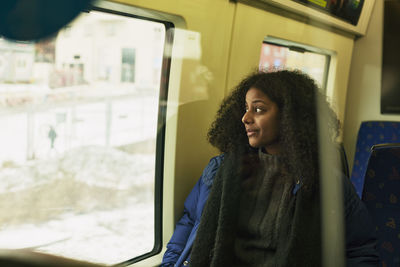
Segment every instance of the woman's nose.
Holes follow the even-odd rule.
[[[242,118],[242,122],[245,124],[247,124],[251,123],[252,120],[250,115],[249,112],[245,112],[245,113]]]

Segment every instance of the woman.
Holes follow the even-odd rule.
[[[224,153],[212,159],[204,171],[202,176],[188,197],[185,203],[184,215],[178,223],[164,255],[162,266],[321,266],[321,239],[319,181],[319,158],[317,113],[325,115],[320,120],[328,126],[333,143],[338,134],[339,123],[335,115],[311,78],[301,72],[284,70],[275,72],[253,74],[243,80],[223,102],[208,133],[208,141]],[[339,177],[343,180],[345,203],[346,235],[346,258],[348,266],[378,266],[378,257],[375,247],[374,228],[363,205],[356,195],[348,179]]]

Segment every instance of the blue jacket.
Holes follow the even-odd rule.
[[[178,266],[176,267],[187,266],[190,261],[190,252],[196,236],[196,233],[200,223],[201,215],[209,194],[213,180],[218,169],[223,160],[224,155],[220,155],[211,159],[201,176],[184,203],[184,214],[177,224],[173,235],[167,246],[162,262],[161,267]],[[350,181],[344,181],[346,229],[346,250],[347,266],[378,266],[378,255],[375,246],[375,238],[373,235],[374,228],[369,217],[367,210],[356,194]],[[301,185],[296,185],[291,193],[296,194]]]

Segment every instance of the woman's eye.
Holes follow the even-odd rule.
[[[258,112],[262,112],[262,109],[260,108],[255,108],[255,110],[258,114]]]

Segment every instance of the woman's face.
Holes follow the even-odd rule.
[[[249,141],[250,146],[257,148],[264,147],[269,154],[278,154],[280,149],[279,138],[279,110],[277,104],[271,101],[267,95],[260,90],[255,88],[250,88],[246,95],[246,111],[241,121],[244,123]]]

